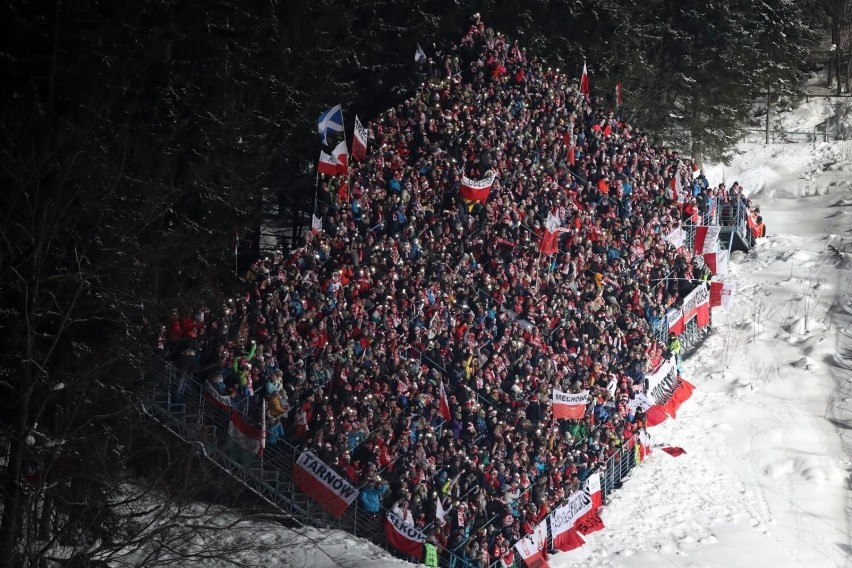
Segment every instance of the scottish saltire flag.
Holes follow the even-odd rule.
[[[322,139],[323,143],[327,144],[327,137],[330,132],[343,132],[344,128],[343,125],[342,110],[339,104],[320,114],[318,121],[318,131]]]

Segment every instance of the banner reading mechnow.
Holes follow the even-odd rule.
[[[552,397],[552,410],[554,418],[559,419],[582,419],[585,413],[586,407],[589,401],[589,391],[584,391],[577,393],[567,393],[554,389]]]
[[[385,521],[385,534],[388,541],[391,545],[406,556],[420,559],[423,555],[423,549],[426,539],[426,535],[412,525],[405,524],[399,517],[391,511],[389,511]]]
[[[336,518],[340,516],[358,495],[359,491],[311,452],[305,451],[300,456],[294,469],[294,479],[296,486],[307,494],[330,514]]]

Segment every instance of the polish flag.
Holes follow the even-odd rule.
[[[438,411],[440,416],[442,416],[445,420],[450,421],[452,417],[447,395],[446,394],[443,382],[440,382],[439,391],[439,407]]]
[[[722,274],[727,274],[728,272],[729,251],[725,249],[714,252],[704,253],[703,256],[705,262],[713,275]]]
[[[590,94],[589,81],[586,62],[584,61],[583,71],[582,72],[580,84],[580,92],[584,95],[588,96]]]
[[[672,309],[666,314],[667,323],[670,333],[677,335],[683,334],[685,327],[682,309]]]
[[[650,433],[649,435],[646,429],[641,429],[638,436],[637,451],[638,461],[644,461],[651,452],[651,440]]]
[[[700,254],[709,253],[715,251],[720,230],[720,226],[697,226],[696,229],[693,249],[696,254]]]
[[[366,159],[366,155],[369,135],[367,129],[361,124],[359,119],[356,114],[355,119],[353,142],[353,146],[351,154],[353,158],[362,162]]]
[[[710,286],[709,299],[709,303],[710,307],[716,307],[721,306],[726,308],[734,303],[735,293],[735,282],[729,282],[713,281]]]
[[[669,187],[670,188],[669,197],[672,201],[682,201],[682,194],[684,193],[682,183],[680,172],[676,170],[674,177],[670,180]]]
[[[472,180],[464,175],[461,179],[460,196],[467,201],[484,203],[488,198],[492,186],[496,177],[496,172],[490,169],[482,180]]]
[[[334,149],[331,155],[327,154],[323,151],[321,151],[318,167],[319,173],[332,176],[339,174],[346,175],[348,172],[348,152],[345,141],[341,141]]]
[[[622,85],[620,81],[616,83],[615,89],[616,107],[623,107],[622,89]]]
[[[572,419],[577,420],[582,419],[585,414],[586,408],[589,402],[589,391],[584,391],[577,393],[566,393],[553,388],[552,399],[552,412],[555,419]]]
[[[255,455],[258,457],[262,457],[266,441],[266,426],[265,422],[266,410],[266,401],[263,399],[263,406],[260,413],[260,423],[253,423],[247,419],[248,410],[247,405],[243,411],[233,406],[230,410],[230,421],[228,431],[228,437],[233,444],[248,454]]]
[[[558,250],[558,229],[561,224],[561,220],[559,216],[555,211],[550,211],[545,222],[545,230],[542,236],[539,246],[541,253],[548,255],[556,253]]]

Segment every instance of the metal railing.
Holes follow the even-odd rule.
[[[748,223],[749,210],[747,204],[738,198],[732,203],[727,203],[721,206],[720,225],[723,227],[731,227],[745,244],[750,248],[754,246],[754,238]]]

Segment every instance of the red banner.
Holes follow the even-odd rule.
[[[308,495],[331,515],[335,518],[339,517],[358,495],[359,491],[310,451],[305,451],[300,455],[294,468],[294,481],[297,487]]]
[[[406,556],[420,559],[423,555],[423,550],[426,539],[426,535],[412,525],[405,524],[397,515],[389,511],[385,520],[385,534],[388,541],[391,545]]]
[[[646,423],[648,427],[655,426],[665,421],[668,417],[661,405],[655,405],[646,410]]]

